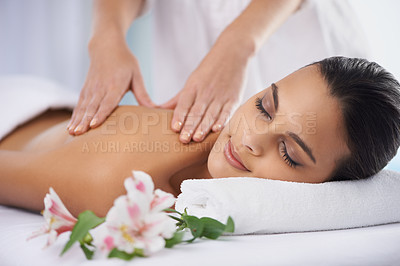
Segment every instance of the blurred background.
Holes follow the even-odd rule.
[[[84,82],[89,65],[87,46],[91,30],[91,18],[92,0],[0,0],[0,75],[19,74],[29,74],[52,79],[74,90],[79,92]],[[398,13],[400,9],[400,0],[348,0],[355,10],[367,36],[371,53],[369,60],[376,61],[392,73],[400,81],[400,17]],[[127,39],[130,46],[139,61],[147,89],[152,96],[151,67],[151,58],[150,49],[152,42],[150,33],[152,12],[151,11],[135,21],[128,33]],[[386,168],[400,171],[400,156],[399,152]],[[132,94],[128,93],[120,103],[124,104],[137,104]]]

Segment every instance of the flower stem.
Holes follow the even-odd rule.
[[[168,208],[166,209],[165,209],[162,211],[169,212],[174,212],[180,215],[181,215],[183,214],[179,212],[174,209]]]

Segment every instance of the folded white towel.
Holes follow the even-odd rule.
[[[245,177],[235,177],[216,179],[186,180],[181,184],[181,193],[178,197],[175,207],[179,211],[183,211],[187,207],[188,213],[199,217],[208,216],[225,223],[228,216],[232,216],[236,227],[235,234],[295,232],[339,229],[359,227],[389,223],[400,222],[400,173],[388,170],[384,170],[367,180],[330,182],[316,184],[300,183]]]
[[[77,101],[78,97],[78,93],[67,89],[59,84],[47,79],[37,77],[24,75],[13,75],[11,76],[4,76],[0,77],[0,113],[1,117],[0,130],[0,140],[18,126],[28,121],[49,108],[73,108]]]

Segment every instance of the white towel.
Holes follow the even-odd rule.
[[[0,113],[1,117],[0,124],[0,140],[18,126],[28,121],[49,108],[70,108],[72,109],[77,102],[78,97],[78,93],[67,89],[59,84],[47,79],[25,75],[13,75],[11,76],[4,76],[0,77]]]
[[[317,184],[289,182],[246,177],[235,177],[216,179],[186,180],[181,184],[181,193],[178,197],[175,207],[179,211],[183,211],[186,206],[188,213],[199,217],[208,216],[225,223],[228,216],[232,216],[235,223],[235,234],[296,232],[341,229],[375,225],[396,222],[400,222],[400,173],[383,169],[381,172],[366,180],[329,182]]]

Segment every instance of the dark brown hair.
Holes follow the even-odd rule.
[[[331,57],[312,64],[317,66],[320,72],[327,83],[332,96],[338,99],[342,112],[347,138],[347,144],[351,152],[350,156],[339,161],[330,181],[361,179],[369,177],[384,168],[396,154],[400,143],[400,85],[393,75],[376,63],[359,58]]]

